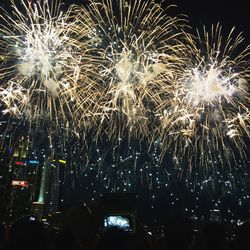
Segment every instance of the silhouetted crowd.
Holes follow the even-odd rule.
[[[217,222],[210,222],[206,224],[199,230],[195,230],[193,222],[187,218],[175,216],[169,219],[165,226],[165,230],[160,232],[158,231],[148,232],[143,226],[137,226],[135,233],[125,231],[119,228],[112,227],[105,230],[100,228],[95,231],[90,227],[86,229],[74,231],[72,228],[64,226],[62,229],[55,230],[35,219],[28,217],[17,220],[13,224],[9,226],[1,224],[0,231],[0,250],[7,250],[21,249],[32,250],[99,250],[155,250],[250,250],[250,223],[245,223],[237,227],[232,237],[229,237],[227,230],[223,225]]]

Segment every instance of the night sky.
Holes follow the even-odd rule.
[[[238,32],[243,32],[245,38],[250,42],[249,25],[249,10],[247,6],[247,1],[243,0],[234,1],[222,0],[170,0],[164,1],[164,5],[168,5],[173,4],[177,5],[178,7],[175,11],[171,10],[170,12],[180,14],[184,14],[188,15],[191,24],[194,28],[198,27],[202,27],[204,24],[208,26],[215,24],[219,22],[228,30],[235,26]],[[80,4],[86,2],[86,0],[69,0],[63,2],[68,3],[73,3]],[[159,0],[155,2],[160,2]]]
[[[235,26],[239,32],[243,31],[245,35],[249,37],[249,14],[248,9],[246,5],[246,1],[242,0],[237,1],[219,0],[199,1],[201,0],[191,0],[187,1],[183,0],[171,0],[171,2],[176,3],[179,7],[180,11],[182,11],[188,15],[192,26],[202,26],[203,24],[208,25],[214,24],[220,22],[224,27],[228,29]]]
[[[163,6],[167,6],[173,4],[179,7],[168,11],[171,15],[180,14],[185,14],[189,17],[190,24],[193,28],[202,27],[203,25],[210,26],[213,24],[221,23],[225,29],[225,31],[229,30],[235,26],[237,32],[243,32],[243,35],[246,39],[246,41],[250,42],[249,21],[249,10],[247,6],[247,1],[243,0],[234,1],[222,0],[209,0],[205,1],[199,0],[163,0]],[[69,5],[73,3],[78,4],[86,3],[86,0],[65,0],[61,1],[67,5]],[[0,5],[6,8],[10,4],[10,0],[2,0]],[[156,0],[156,2],[161,2],[160,0]]]

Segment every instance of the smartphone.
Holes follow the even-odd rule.
[[[109,215],[111,214],[104,216],[104,227],[105,229],[113,227],[115,227],[125,230],[123,231],[133,232],[134,230],[134,216],[131,214],[117,214]]]

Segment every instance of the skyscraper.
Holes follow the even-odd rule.
[[[29,136],[21,136],[13,147],[13,151],[11,159],[9,163],[9,176],[8,185],[10,186],[7,191],[8,195],[7,204],[7,208],[6,210],[8,214],[7,216],[11,221],[17,219],[18,217],[30,214],[30,206],[32,202],[37,198],[38,186],[40,181],[39,178],[39,171],[40,161],[36,159],[31,159],[32,155],[30,150],[30,146],[31,142]]]

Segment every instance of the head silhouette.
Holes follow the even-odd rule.
[[[133,250],[135,245],[134,242],[133,236],[129,233],[121,229],[116,227],[112,227],[103,233],[103,234],[100,238],[97,249],[100,250],[118,250],[116,249],[123,250]]]
[[[13,248],[19,247],[17,248],[32,249],[39,249],[41,246],[43,242],[44,238],[44,225],[40,222],[37,220],[30,219],[30,217],[26,217],[28,218],[23,218],[16,221],[12,224],[10,232],[10,242]]]
[[[170,219],[167,223],[166,228],[166,249],[185,250],[189,248],[191,246],[194,233],[194,227],[193,222],[188,219],[183,217],[175,216]]]
[[[236,236],[236,248],[239,250],[247,250],[249,249],[250,241],[250,223],[244,223],[237,229]]]
[[[206,249],[221,250],[225,246],[226,240],[226,229],[220,223],[216,222],[210,222],[205,225],[202,231],[202,233],[204,245]]]

